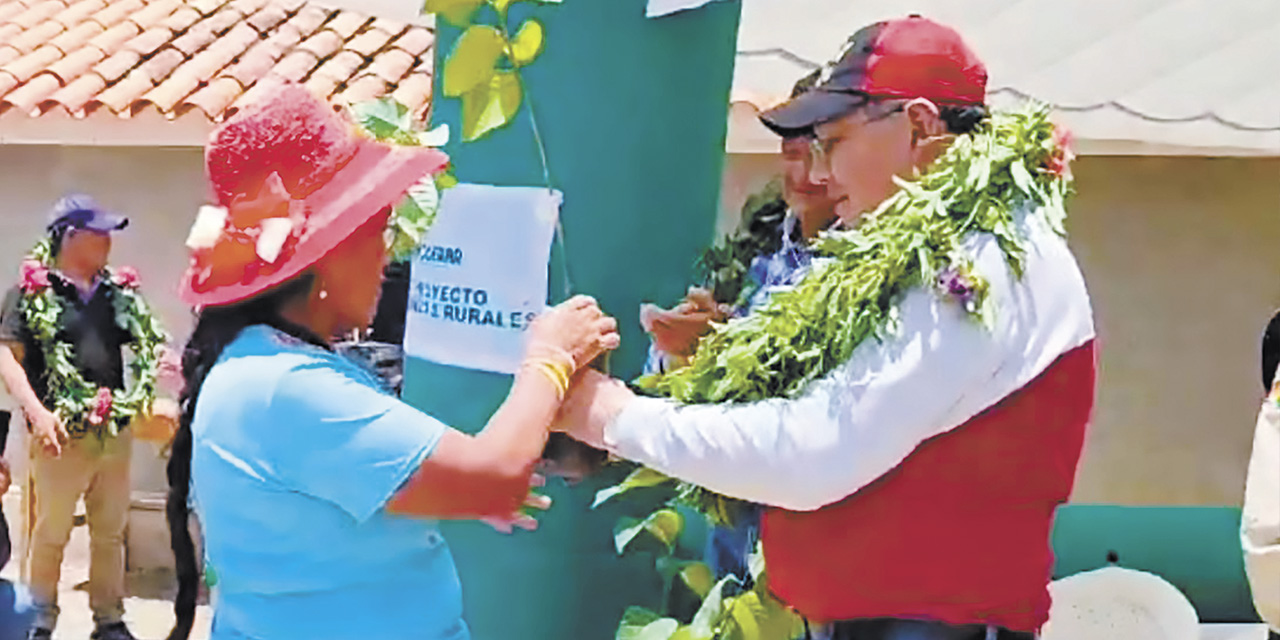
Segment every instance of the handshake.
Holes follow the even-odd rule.
[[[587,371],[575,375],[566,392],[565,400],[542,455],[540,470],[542,474],[560,476],[572,484],[594,473],[609,462],[610,456],[602,447],[604,423],[619,411],[630,394],[621,383],[608,377],[608,351],[617,346],[616,322],[602,313],[589,298],[579,297],[558,306],[535,323],[530,352],[536,353],[551,342],[539,342],[539,323],[562,325],[569,320],[564,317],[566,305],[577,304],[581,318],[596,322],[595,327],[607,330],[595,340],[600,349],[593,354]],[[654,347],[666,361],[675,360],[681,364],[696,351],[699,339],[711,331],[713,322],[722,322],[731,315],[728,305],[717,304],[708,290],[692,287],[682,302],[669,310],[646,304],[641,306],[640,322],[653,341]]]

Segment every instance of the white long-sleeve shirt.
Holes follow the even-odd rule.
[[[1258,417],[1251,458],[1249,463],[1241,526],[1241,537],[1246,569],[1256,609],[1273,632],[1280,633],[1280,377],[1271,394],[1264,402]]]
[[[629,403],[605,429],[605,445],[619,455],[728,496],[795,510],[812,510],[845,498],[898,465],[919,443],[957,427],[1033,380],[1062,355],[1095,339],[1092,312],[1082,276],[1065,240],[1052,231],[1040,216],[1024,212],[1014,218],[1026,249],[1023,278],[1016,280],[994,238],[983,233],[965,240],[976,271],[988,280],[993,327],[982,326],[956,300],[922,288],[908,292],[901,303],[898,329],[882,342],[870,340],[857,347],[848,361],[812,384],[801,396],[742,404],[682,406],[666,399],[639,398]]]

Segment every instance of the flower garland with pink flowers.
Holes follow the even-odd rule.
[[[138,290],[139,277],[131,266],[105,270],[103,286],[111,287],[116,324],[132,336],[130,347],[134,355],[129,367],[130,384],[123,390],[114,390],[92,384],[85,379],[75,365],[71,345],[60,338],[61,318],[66,305],[51,287],[50,274],[52,259],[49,242],[45,240],[36,245],[21,266],[21,287],[23,294],[20,306],[26,325],[43,353],[47,374],[48,396],[54,405],[50,408],[63,420],[69,437],[76,438],[92,433],[101,436],[114,436],[140,412],[148,410],[157,396],[157,376],[169,357],[165,347],[168,337]]]

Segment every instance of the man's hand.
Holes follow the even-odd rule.
[[[604,442],[604,429],[636,395],[621,382],[590,368],[579,373],[562,405],[553,427],[556,431],[562,431],[576,439],[598,449],[607,449]]]
[[[147,441],[166,443],[172,440],[178,428],[181,411],[177,402],[167,398],[156,398],[147,411],[136,417],[131,427],[136,438]]]
[[[646,332],[652,335],[656,347],[663,352],[675,356],[687,357],[693,354],[700,338],[712,330],[712,322],[723,321],[729,314],[729,306],[716,303],[710,291],[700,288],[691,288],[682,302],[668,311],[652,305],[641,305],[640,321]]]
[[[0,457],[0,496],[7,492],[11,485],[11,472],[7,461],[2,457]]]
[[[45,453],[55,458],[60,457],[63,445],[67,444],[69,437],[62,420],[55,413],[42,406],[25,409],[24,412],[30,425],[33,438],[42,448]]]

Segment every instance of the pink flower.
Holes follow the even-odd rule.
[[[28,259],[21,262],[21,287],[23,291],[29,294],[41,292],[50,286],[49,269],[38,260]]]
[[[139,274],[135,268],[128,266],[124,266],[114,270],[112,277],[113,282],[118,286],[130,289],[136,289],[139,285]]]
[[[1045,169],[1050,173],[1056,176],[1070,176],[1070,163],[1075,159],[1076,155],[1073,148],[1074,144],[1074,137],[1070,130],[1060,126],[1056,126],[1053,134],[1054,150],[1046,160]]]
[[[113,392],[108,388],[104,387],[100,387],[94,399],[94,404],[87,421],[92,425],[97,426],[103,424],[111,415],[113,404]]]

